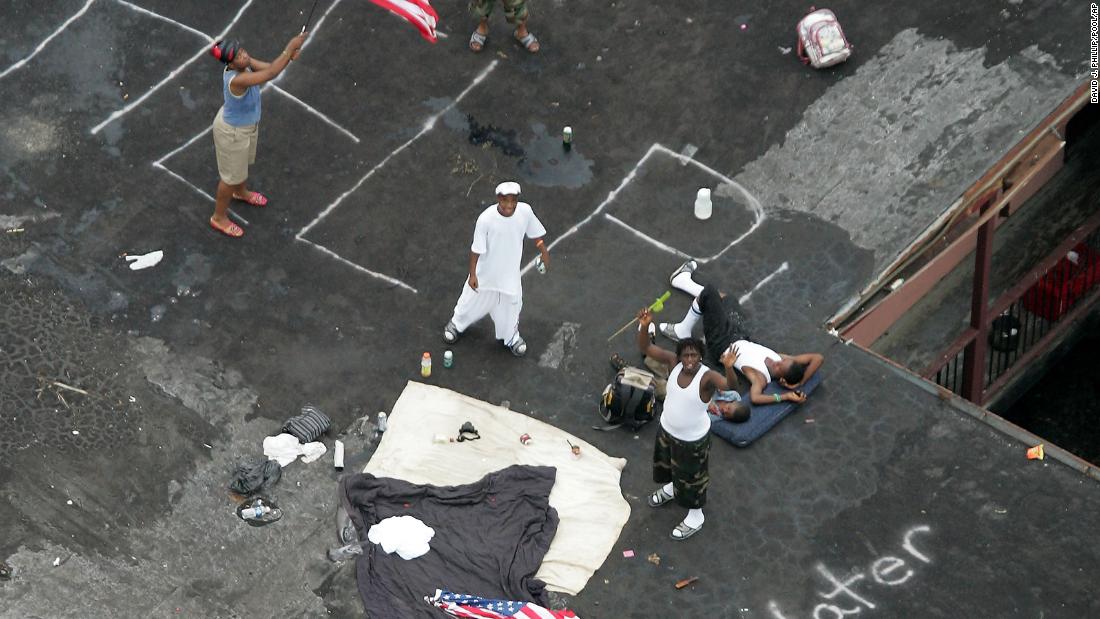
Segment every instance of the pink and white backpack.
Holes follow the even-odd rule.
[[[811,12],[802,19],[797,25],[798,41],[798,54],[804,63],[809,64],[816,68],[824,68],[844,62],[851,54],[852,46],[847,40],[834,13],[827,9],[814,10],[811,6]]]

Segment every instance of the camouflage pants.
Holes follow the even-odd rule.
[[[653,477],[655,482],[662,484],[673,483],[674,497],[678,505],[690,509],[704,507],[710,480],[708,466],[709,461],[710,433],[697,441],[682,441],[668,434],[663,428],[659,426],[654,448],[653,467]]]
[[[503,3],[506,19],[508,23],[525,22],[528,16],[527,4],[526,0],[499,0]],[[491,14],[495,5],[498,0],[471,0],[470,5],[470,9],[473,14],[480,19],[487,19]]]

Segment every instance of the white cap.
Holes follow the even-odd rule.
[[[508,182],[504,182],[498,185],[495,191],[496,195],[519,195],[521,192],[519,183],[510,181]]]

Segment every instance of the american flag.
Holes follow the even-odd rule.
[[[428,0],[370,0],[375,4],[384,8],[403,18],[417,28],[425,39],[432,43],[436,43],[436,27],[438,20],[438,15],[431,6]]]
[[[437,589],[434,596],[426,597],[427,602],[454,617],[484,619],[579,619],[577,615],[571,610],[553,611],[532,603],[506,600],[489,599]]]

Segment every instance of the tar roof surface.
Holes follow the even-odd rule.
[[[260,59],[277,55],[311,3],[66,0],[44,3],[2,0],[0,202],[3,243],[0,432],[0,554],[16,571],[0,588],[5,616],[361,616],[350,565],[329,564],[336,475],[323,463],[289,466],[276,492],[287,516],[262,530],[239,525],[224,489],[230,467],[308,401],[330,413],[337,429],[393,404],[425,349],[441,354],[440,334],[460,289],[473,219],[499,181],[516,178],[555,242],[550,274],[527,274],[522,330],[532,354],[516,361],[478,324],[455,349],[456,366],[429,381],[494,403],[504,400],[629,460],[622,487],[634,511],[617,546],[637,552],[627,560],[616,550],[571,606],[583,617],[703,615],[784,618],[838,616],[820,603],[871,616],[1084,617],[1096,613],[1100,487],[1056,461],[1025,461],[1023,447],[888,364],[828,337],[819,326],[1002,154],[1078,85],[1087,61],[1087,6],[1081,2],[833,3],[856,52],[849,63],[821,73],[801,66],[789,50],[805,4],[786,0],[763,7],[713,1],[531,2],[532,28],[544,45],[536,57],[518,48],[498,14],[485,52],[475,56],[464,48],[472,23],[462,3],[438,3],[446,38],[430,47],[407,26],[362,0],[326,0],[318,6],[310,45],[265,98],[259,153],[249,184],[272,197],[269,208],[233,207],[250,222],[243,240],[223,239],[207,227],[216,175],[208,128],[220,102],[219,66],[202,53],[210,36],[227,29]],[[609,377],[607,354],[632,349],[630,334],[604,342],[639,307],[664,291],[682,253],[711,258],[702,273],[745,301],[756,338],[784,352],[824,351],[826,383],[803,409],[747,450],[715,444],[706,528],[685,544],[667,539],[681,513],[645,507],[653,425],[638,434],[593,432],[596,396]],[[703,185],[715,188],[715,217],[705,225],[691,218],[693,195]],[[148,271],[130,272],[120,255],[161,249],[166,259]],[[365,464],[372,441],[349,434],[349,469]],[[574,148],[564,155],[558,137],[564,124],[574,127]],[[690,301],[678,292],[665,315],[680,316]],[[854,593],[835,593],[826,573],[849,583]],[[700,575],[697,585],[677,592],[672,582]]]

